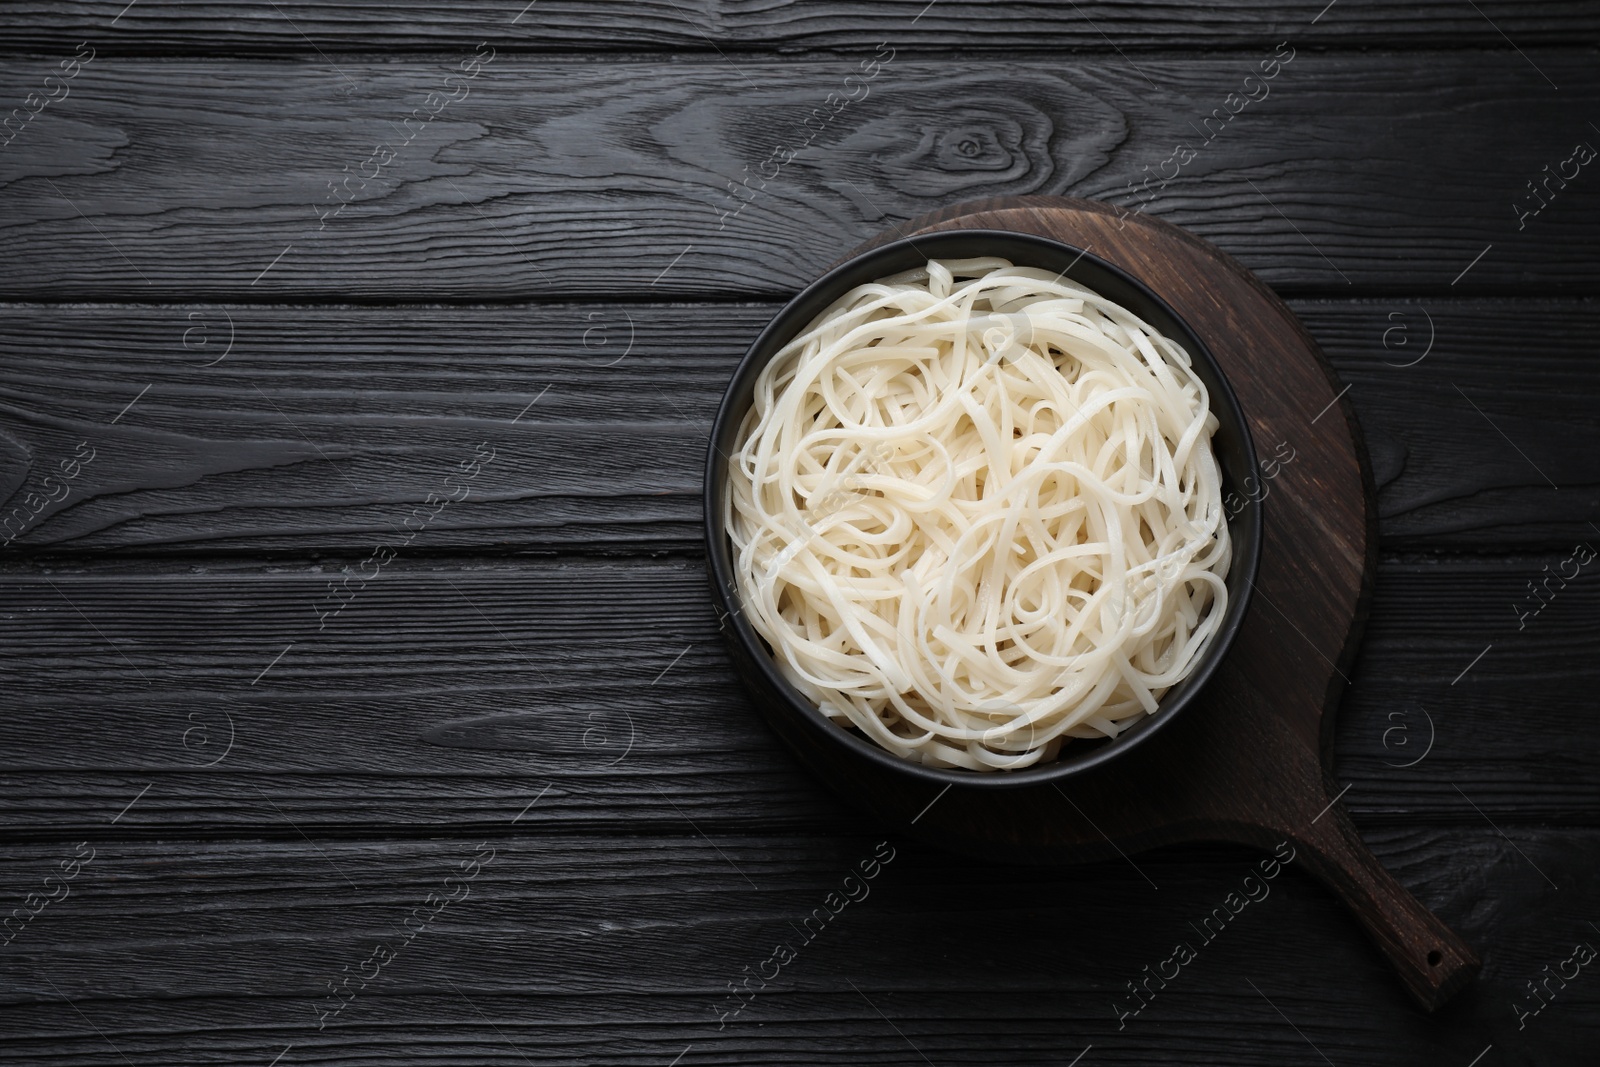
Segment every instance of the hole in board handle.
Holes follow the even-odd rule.
[[[1427,962],[1431,967],[1438,966],[1442,961],[1442,953],[1436,949],[1428,953],[1427,958]]]

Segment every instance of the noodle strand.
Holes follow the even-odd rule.
[[[1156,708],[1161,696],[1190,673],[1225,615],[1230,545],[1211,438],[1218,424],[1186,351],[1129,311],[1058,275],[991,258],[940,262],[856,288],[826,309],[768,363],[755,382],[754,401],[736,437],[725,518],[746,616],[771,648],[783,676],[827,715],[908,760],[981,771],[1015,769],[1054,759],[1069,738],[1113,737]]]

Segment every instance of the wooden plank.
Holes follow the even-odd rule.
[[[1600,110],[1600,75],[1587,52],[1541,52],[1538,65],[1560,92],[1513,53],[1337,54],[1288,47],[1253,105],[1234,94],[1272,53],[1077,61],[888,58],[868,44],[844,58],[792,60],[750,57],[628,61],[453,53],[430,59],[300,61],[97,58],[0,153],[7,198],[0,297],[47,300],[492,300],[581,295],[787,295],[886,224],[972,197],[1042,192],[1109,198],[1193,228],[1282,289],[1547,295],[1596,291],[1600,198],[1582,170],[1535,215],[1528,184],[1573,159],[1574,143],[1597,136],[1573,115]],[[40,84],[56,61],[13,60],[0,65],[7,84]]]
[[[375,562],[336,588],[349,603],[318,629],[333,604],[333,566],[247,565],[218,560],[14,569],[0,579],[0,674],[7,694],[30,712],[9,726],[7,771],[0,783],[0,820],[15,833],[65,835],[111,824],[151,834],[457,829],[506,823],[537,798],[541,825],[556,831],[643,833],[693,823],[703,830],[849,829],[854,819],[803,772],[760,722],[731,672],[698,559],[431,561],[401,555],[363,585]],[[1591,727],[1600,587],[1592,562],[1532,616],[1527,583],[1564,569],[1554,554],[1503,559],[1387,559],[1380,568],[1369,630],[1339,717],[1334,771],[1360,824],[1594,823],[1600,815],[1600,737]],[[1517,709],[1538,708],[1538,729]]]
[[[19,845],[0,864],[0,895],[9,900],[35,891],[68,854],[94,858],[0,954],[8,979],[0,1000],[9,1063],[267,1063],[292,1045],[283,1062],[350,1064],[400,1057],[419,1063],[818,1063],[1064,1063],[1093,1043],[1095,1063],[1148,1063],[1181,1044],[1187,1063],[1309,1063],[1467,1062],[1489,1043],[1541,1063],[1567,1062],[1594,1034],[1600,983],[1574,979],[1519,1031],[1512,1004],[1536,1004],[1523,985],[1596,936],[1583,919],[1600,899],[1592,861],[1598,831],[1518,830],[1510,843],[1486,825],[1456,830],[1393,828],[1368,835],[1377,853],[1484,952],[1486,967],[1475,989],[1434,1017],[1415,1011],[1343,908],[1293,864],[1262,883],[1254,855],[1240,850],[1173,850],[1066,870],[1001,868],[862,833],[652,838],[560,836],[532,816],[519,827],[419,841],[151,843],[130,839],[125,827],[97,827],[89,845]],[[1135,1016],[1126,986],[1169,958],[1180,941],[1197,953]],[[1220,929],[1198,927],[1254,871],[1253,901]],[[795,951],[784,967],[765,965],[780,942]],[[815,920],[833,892],[837,917]],[[745,999],[728,989],[754,975]]]
[[[8,49],[47,51],[93,37],[122,52],[306,54],[315,51],[407,51],[473,46],[487,37],[500,47],[545,51],[564,49],[710,51],[711,44],[730,53],[759,49],[852,49],[886,37],[899,48],[1064,49],[1101,51],[1270,45],[1291,35],[1306,35],[1322,47],[1491,47],[1561,45],[1595,37],[1600,27],[1593,8],[1573,0],[1526,5],[1484,0],[1479,10],[1447,0],[1422,0],[1401,10],[1374,0],[1341,0],[1332,12],[1317,3],[1286,5],[1268,0],[1225,0],[1194,9],[1151,0],[1053,5],[1005,2],[953,5],[897,0],[861,5],[842,1],[727,6],[703,0],[637,0],[624,13],[594,0],[540,0],[537,7],[477,0],[441,6],[406,0],[382,7],[332,0],[289,0],[257,12],[218,3],[128,5],[120,0],[92,0],[76,3],[16,3],[9,14]]]
[[[1582,459],[1600,445],[1600,416],[1591,400],[1600,384],[1591,337],[1600,326],[1600,310],[1593,302],[1416,300],[1344,302],[1302,301],[1293,305],[1350,388],[1379,489],[1380,528],[1385,545],[1396,548],[1446,545],[1501,550],[1523,545],[1555,548],[1600,535],[1600,495],[1593,468]]]
[[[366,551],[397,527],[486,441],[499,451],[413,543],[418,550],[695,549],[701,543],[700,489],[706,432],[734,366],[777,305],[579,305],[517,307],[9,306],[0,311],[0,345],[9,355],[0,377],[0,448],[10,458],[0,490],[0,536],[16,537],[7,551]],[[1389,547],[1560,548],[1593,534],[1600,512],[1590,457],[1600,445],[1591,339],[1600,329],[1600,310],[1588,301],[1299,301],[1294,306],[1349,384],[1378,476],[1383,537]],[[62,469],[86,440],[96,456],[62,491]]]

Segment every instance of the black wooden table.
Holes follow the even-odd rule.
[[[1600,8],[1581,2],[1036,3],[360,2],[112,3],[8,4],[0,45],[7,119],[0,154],[0,684],[6,712],[0,759],[0,1059],[9,1064],[1150,1064],[1592,1064],[1600,1026],[1600,743],[1596,704],[1600,282]],[[777,305],[847,249],[894,223],[972,196],[1066,192],[1139,208],[1214,240],[1289,299],[1348,384],[1377,471],[1383,548],[1369,630],[1338,722],[1336,772],[1360,830],[1392,871],[1482,954],[1480,981],[1435,1016],[1418,1011],[1341,905],[1292,865],[1213,939],[1198,931],[1259,858],[1238,848],[1180,848],[1067,870],[985,866],[886,835],[821,791],[759,722],[732,676],[705,590],[698,512],[705,432],[731,368]],[[1198,949],[1176,978],[1145,985],[1181,941]]]

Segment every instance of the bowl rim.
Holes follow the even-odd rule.
[[[736,418],[741,422],[749,403],[739,404],[758,373],[805,324],[854,286],[913,267],[886,266],[872,274],[866,267],[914,252],[926,259],[940,258],[939,252],[925,253],[921,246],[991,241],[1030,245],[1054,255],[1073,257],[1061,274],[1100,293],[1096,286],[1075,276],[1074,271],[1100,272],[1151,304],[1177,328],[1162,331],[1182,344],[1194,363],[1206,365],[1214,382],[1207,382],[1212,412],[1236,429],[1251,472],[1260,469],[1249,422],[1227,377],[1205,341],[1169,303],[1136,276],[1083,248],[1038,234],[990,228],[941,230],[900,238],[874,246],[840,261],[786,302],[761,331],[735,367],[713,421],[708,442],[702,495],[708,570],[719,619],[749,667],[753,666],[768,692],[753,694],[764,717],[773,713],[761,704],[774,698],[792,718],[840,748],[895,773],[934,785],[1002,789],[1053,783],[1101,768],[1144,743],[1196,700],[1227,655],[1243,623],[1254,589],[1263,541],[1262,501],[1247,495],[1247,504],[1228,522],[1234,551],[1229,573],[1230,601],[1221,625],[1193,670],[1179,684],[1184,689],[1115,737],[1074,758],[1059,758],[1014,771],[935,767],[894,754],[858,731],[837,725],[781,675],[763,638],[752,628],[742,610],[729,540],[721,520],[729,458],[718,447]],[[818,306],[797,323],[802,311],[820,300]]]

